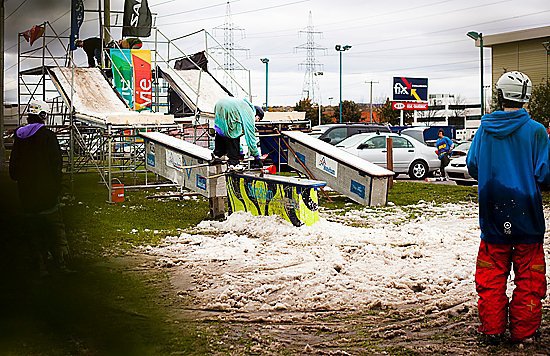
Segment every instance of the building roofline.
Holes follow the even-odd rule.
[[[496,45],[514,42],[542,38],[548,38],[550,41],[550,26],[543,26],[545,27],[532,28],[528,29],[496,34],[488,35],[483,35],[483,43],[484,47],[491,47],[494,45]],[[479,40],[476,40],[476,46],[479,47]]]

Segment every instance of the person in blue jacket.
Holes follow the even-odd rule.
[[[443,180],[447,180],[445,171],[445,167],[450,163],[450,157],[453,147],[453,143],[451,139],[444,135],[444,130],[439,128],[438,133],[438,139],[436,142],[435,147],[437,148],[436,153],[438,157],[441,162],[440,171],[440,175]]]
[[[549,155],[549,141],[544,126],[533,120],[522,106],[530,100],[532,83],[526,75],[520,72],[508,72],[501,76],[496,85],[500,110],[483,116],[468,153],[466,162],[470,175],[478,180],[479,221],[481,232],[481,240],[478,253],[475,273],[476,289],[479,296],[478,307],[481,324],[479,330],[486,341],[491,344],[500,343],[509,326],[511,342],[523,342],[529,339],[537,340],[542,316],[542,300],[546,293],[545,262],[543,246],[545,223],[540,186],[550,182]],[[513,267],[515,288],[510,302],[506,294],[507,280]]]
[[[255,132],[255,123],[256,109],[248,100],[230,97],[219,99],[215,106],[215,124],[214,128],[215,132],[215,145],[213,155],[212,163],[220,163],[222,155],[227,155],[228,159],[228,169],[236,169],[240,168],[239,163],[241,157],[240,142],[240,137],[244,135],[249,154],[255,159],[251,164],[251,168],[261,168],[262,164],[258,146],[258,141]]]

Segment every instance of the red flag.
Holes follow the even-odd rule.
[[[45,31],[45,26],[35,25],[30,29],[22,33],[26,41],[30,43],[31,47],[35,41],[43,35]]]

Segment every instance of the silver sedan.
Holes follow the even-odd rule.
[[[393,171],[397,174],[407,174],[413,179],[425,179],[429,173],[439,169],[440,162],[436,155],[434,147],[429,147],[413,138],[408,136],[391,133],[384,133],[370,133],[358,134],[350,137],[337,144],[336,146],[377,165],[387,168],[386,159],[387,154],[386,143],[387,138],[391,137],[393,141]]]

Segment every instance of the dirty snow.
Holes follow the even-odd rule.
[[[157,256],[160,266],[176,268],[175,272],[191,276],[192,282],[184,292],[193,296],[199,308],[240,312],[283,310],[289,311],[354,310],[412,304],[434,311],[446,309],[462,303],[473,304],[476,299],[474,284],[475,259],[479,241],[479,233],[476,203],[437,205],[422,202],[418,205],[403,207],[367,208],[350,211],[343,215],[323,213],[320,221],[313,226],[297,228],[276,216],[256,217],[246,213],[234,213],[225,221],[203,221],[197,227],[178,236],[167,237],[161,246],[142,248],[146,253]],[[545,248],[549,246],[547,238]]]

